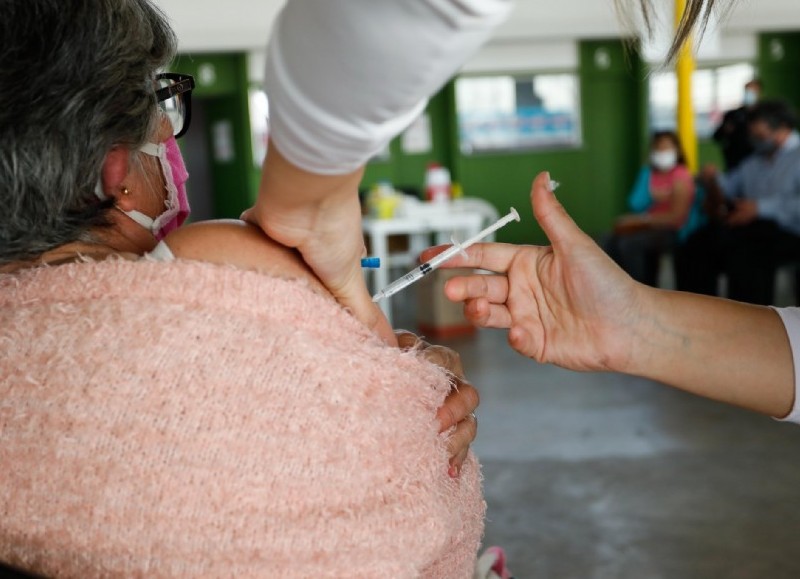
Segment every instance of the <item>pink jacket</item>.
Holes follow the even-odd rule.
[[[114,260],[47,267],[0,278],[0,559],[41,573],[63,577],[123,576],[172,577],[471,577],[481,533],[484,510],[476,460],[469,458],[458,481],[448,478],[445,439],[437,433],[435,414],[448,389],[447,374],[414,355],[386,347],[329,298],[301,283],[199,262],[152,263]]]

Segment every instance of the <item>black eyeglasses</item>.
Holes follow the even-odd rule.
[[[173,127],[173,133],[176,138],[183,136],[189,128],[191,117],[191,92],[196,85],[192,76],[178,73],[159,73],[155,80],[156,88],[155,95],[161,109],[166,113]]]

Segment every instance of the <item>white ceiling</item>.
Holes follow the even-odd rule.
[[[272,21],[284,2],[280,0],[155,0],[171,19],[181,41],[182,49],[189,51],[212,50],[248,50],[264,46]],[[568,39],[615,36],[620,34],[621,27],[616,17],[612,0],[561,0],[554,2],[543,0],[517,0],[513,14],[494,36],[498,40],[519,40]],[[737,0],[735,9],[724,26],[725,30],[739,33],[765,30],[800,29],[800,2],[796,0]]]
[[[466,66],[466,70],[515,69],[563,68],[574,64],[576,57],[575,43],[576,39],[614,37],[627,34],[616,15],[612,0],[516,0],[513,14],[496,32],[490,44]],[[179,38],[181,52],[217,51],[246,51],[258,56],[266,44],[272,22],[285,0],[154,0],[170,18]],[[759,31],[800,29],[800,0],[738,0],[733,11],[721,26],[711,59],[730,59],[753,58],[755,49],[755,36]],[[250,68],[257,71],[257,65]]]

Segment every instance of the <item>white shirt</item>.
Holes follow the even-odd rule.
[[[317,174],[346,174],[363,165],[422,112],[429,96],[439,89],[489,36],[494,27],[505,18],[511,7],[512,0],[289,0],[275,21],[268,48],[265,83],[270,105],[270,136],[273,143],[292,164]]]

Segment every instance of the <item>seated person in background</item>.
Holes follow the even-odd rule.
[[[38,574],[63,577],[346,577],[471,577],[484,513],[477,462],[466,450],[474,434],[474,419],[463,420],[449,438],[441,433],[436,411],[450,395],[442,421],[448,427],[474,409],[475,390],[460,380],[460,365],[447,350],[423,347],[402,335],[404,350],[386,345],[339,306],[293,251],[276,244],[254,227],[238,222],[202,223],[176,228],[186,215],[185,173],[174,137],[182,132],[189,78],[176,76],[166,93],[155,75],[174,55],[175,39],[162,14],[147,0],[13,1],[0,22],[0,51],[9,56],[0,71],[0,109],[0,486],[0,563]],[[171,100],[169,119],[156,103]],[[427,361],[439,355],[442,368]],[[454,381],[462,393],[449,395]]]
[[[748,110],[748,125],[755,152],[730,173],[721,174],[712,166],[703,170],[702,180],[708,193],[706,206],[711,222],[691,236],[680,251],[678,283],[680,290],[716,296],[718,275],[725,272],[728,277],[728,298],[765,306],[773,303],[775,271],[780,264],[800,260],[800,135],[796,132],[796,117],[787,104],[777,101],[763,101]]]
[[[658,263],[662,253],[671,251],[694,223],[695,216],[691,213],[695,192],[694,181],[686,165],[686,161],[677,135],[670,130],[654,133],[651,140],[649,165],[643,168],[629,197],[629,206],[634,213],[620,217],[616,223],[613,236],[605,243],[606,252],[630,275],[639,282],[652,286],[657,285]]]
[[[725,172],[732,171],[754,152],[748,129],[748,112],[758,103],[762,90],[762,85],[760,79],[754,79],[745,84],[742,106],[726,112],[720,124],[713,134],[712,138],[720,147],[725,163]]]

